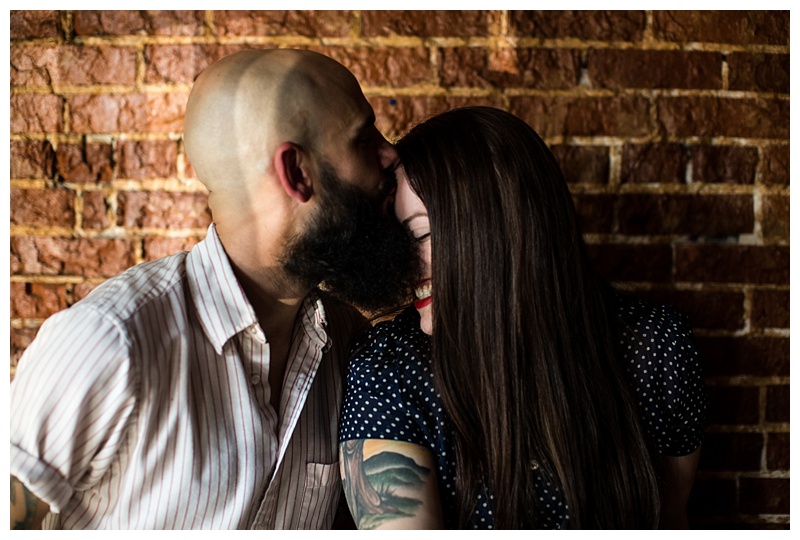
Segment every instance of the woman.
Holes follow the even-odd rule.
[[[418,242],[423,274],[415,291],[416,307],[374,327],[354,350],[340,431],[343,479],[349,504],[358,528],[622,528],[685,527],[685,507],[698,459],[705,411],[705,395],[689,327],[682,316],[664,306],[650,306],[618,294],[597,277],[590,267],[569,190],[550,151],[526,123],[502,110],[478,107],[453,110],[418,125],[396,145],[401,161],[394,211]]]

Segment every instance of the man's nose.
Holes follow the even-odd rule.
[[[381,135],[381,140],[378,151],[379,157],[379,163],[382,171],[394,166],[398,159],[398,155],[393,145],[390,143]]]

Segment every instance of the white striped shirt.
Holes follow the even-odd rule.
[[[340,492],[337,446],[337,430],[347,352],[353,338],[366,327],[360,313],[315,291],[306,299],[299,313],[281,395],[279,416],[270,404],[269,345],[239,284],[212,224],[206,238],[189,251],[137,266],[97,287],[86,299],[48,319],[20,361],[11,389],[11,472],[59,516],[49,516],[45,523],[64,528],[162,529],[331,528]]]

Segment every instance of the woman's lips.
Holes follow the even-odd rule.
[[[431,302],[432,287],[430,278],[418,281],[415,286],[414,292],[416,299],[414,303],[417,310],[420,310],[428,306]]]

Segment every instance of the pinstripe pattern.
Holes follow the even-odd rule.
[[[301,309],[287,366],[279,414],[270,406],[269,345],[234,275],[212,224],[207,237],[190,251],[135,267],[97,287],[86,299],[48,319],[20,362],[11,390],[11,471],[59,515],[46,520],[64,528],[187,529],[276,528],[330,528],[340,493],[336,442],[346,357],[351,340],[364,328],[363,318],[353,309],[334,302],[317,291],[308,296]]]

